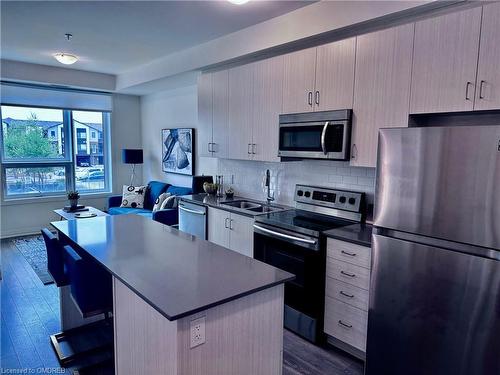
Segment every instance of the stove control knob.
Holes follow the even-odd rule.
[[[352,197],[350,198],[349,198],[348,202],[350,205],[354,205],[356,203],[356,199]]]
[[[298,197],[303,196],[304,192],[302,190],[298,190],[297,193],[297,195],[300,196]]]
[[[346,202],[346,198],[345,196],[341,196],[339,199],[339,202],[343,204]]]
[[[311,195],[312,194],[308,191],[307,190],[304,194],[305,197],[309,198]]]

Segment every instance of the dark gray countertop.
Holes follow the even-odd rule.
[[[372,225],[368,224],[355,224],[346,226],[333,229],[323,232],[327,237],[329,237],[369,247],[371,247],[372,229]]]
[[[217,245],[182,232],[139,215],[117,215],[110,216],[54,222],[50,224],[59,231],[59,238],[65,243],[74,246],[79,253],[87,253],[169,320],[175,320],[279,284],[293,279],[294,275]]]
[[[239,196],[235,196],[232,198],[221,197],[219,198],[214,195],[204,194],[196,194],[192,195],[185,195],[180,197],[180,200],[196,204],[203,205],[216,208],[225,210],[231,212],[233,212],[250,217],[254,217],[256,216],[266,214],[264,213],[252,213],[242,209],[237,208],[223,204],[223,203],[228,202],[242,200],[258,203],[262,205],[266,205],[266,202],[244,197]],[[281,209],[285,210],[292,209],[292,207],[287,206],[279,204],[272,203],[271,206],[283,208]]]

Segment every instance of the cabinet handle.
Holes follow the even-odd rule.
[[[257,144],[256,146],[256,144],[252,144],[252,154],[255,155],[256,154],[256,150],[255,152],[256,149]]]
[[[318,105],[320,104],[320,93],[321,92],[317,91],[315,93],[315,104]]]
[[[356,159],[356,155],[355,150],[357,153],[357,148],[356,144],[353,143],[351,147],[351,159],[354,160]]]
[[[229,218],[225,218],[224,224],[225,223],[224,225],[226,229],[230,229],[229,228],[228,222]]]
[[[250,149],[251,145],[250,142],[247,146],[247,154],[250,154],[248,155],[252,154],[251,150]]]
[[[479,99],[484,99],[483,92],[483,88],[485,81],[483,80],[480,81],[479,94]]]
[[[350,253],[343,250],[342,249],[341,253],[349,256],[354,257],[358,254],[355,253]]]
[[[344,323],[342,320],[339,320],[338,323],[340,325],[350,329],[351,327],[352,329],[352,325]]]
[[[210,152],[214,152],[213,147],[213,143],[209,142],[208,145],[208,151]]]
[[[233,221],[235,220],[231,219],[229,221],[229,229],[232,230],[234,229],[233,225]]]
[[[346,297],[350,298],[354,298],[354,295],[349,294],[344,292],[345,291],[341,291],[338,293]]]
[[[354,278],[355,276],[355,274],[353,274],[346,272],[342,270],[341,269],[341,274],[342,274],[349,277]]]
[[[473,84],[469,81],[468,81],[466,85],[466,89],[465,98],[466,100],[470,100],[469,95],[469,86]]]
[[[313,94],[311,90],[309,93],[308,91],[308,103],[311,107],[313,104]]]
[[[212,148],[211,152],[216,153],[217,152],[215,148],[213,147],[217,144],[215,143],[210,143],[212,144]]]

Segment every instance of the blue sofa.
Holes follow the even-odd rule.
[[[145,216],[162,223],[166,225],[173,225],[178,224],[178,208],[160,210],[154,212],[152,211],[155,201],[162,193],[166,192],[178,196],[192,194],[192,188],[175,186],[158,181],[152,181],[148,183],[144,199],[144,208],[140,209],[136,208],[120,207],[122,200],[122,195],[108,197],[108,212],[110,215],[135,214]]]

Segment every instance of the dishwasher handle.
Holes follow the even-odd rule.
[[[189,209],[184,207],[185,206],[179,205],[179,209],[186,212],[195,214],[200,215],[204,215],[207,214],[203,211],[198,211]]]

